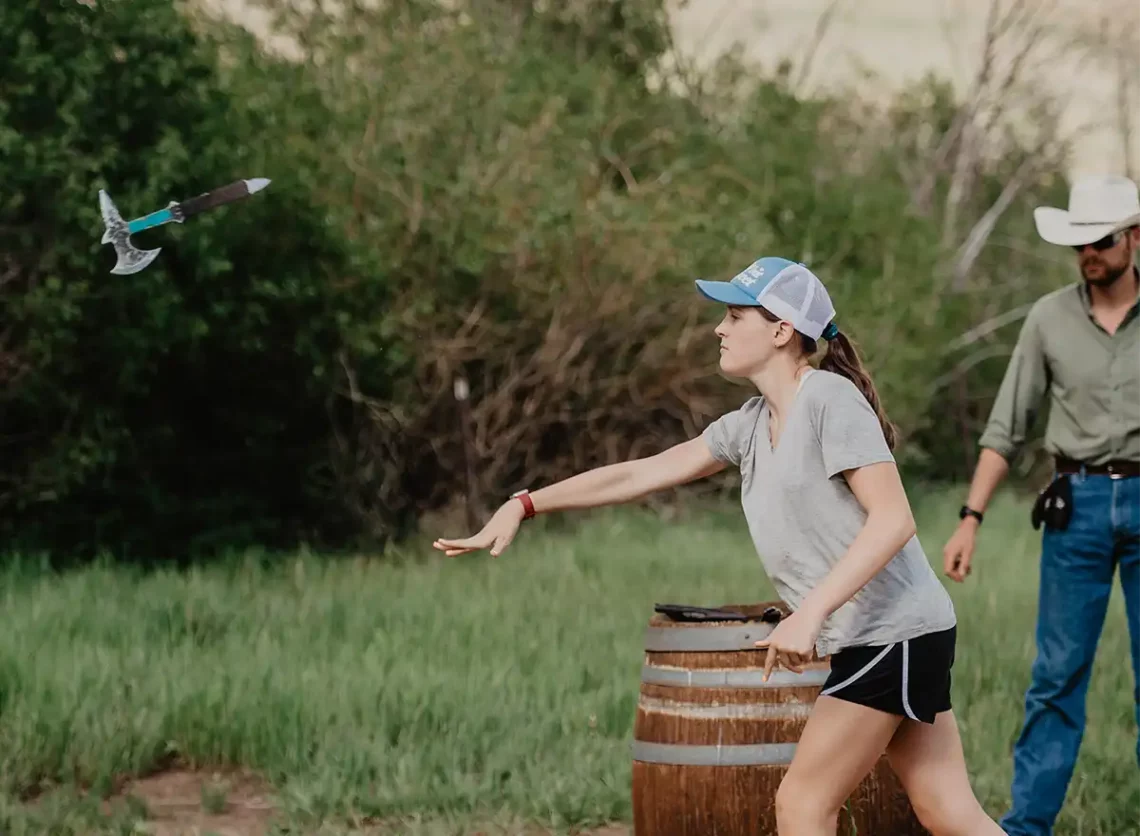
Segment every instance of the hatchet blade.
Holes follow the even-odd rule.
[[[99,192],[100,207],[105,226],[102,243],[112,243],[117,255],[117,262],[110,272],[119,275],[126,275],[136,273],[144,269],[152,263],[161,251],[161,248],[146,250],[135,248],[130,241],[130,231],[128,223],[124,221],[108,194],[102,188]]]

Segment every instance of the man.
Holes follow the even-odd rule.
[[[1010,836],[1050,835],[1072,775],[1084,728],[1087,686],[1117,566],[1125,598],[1135,685],[1136,719],[1140,726],[1140,324],[1138,300],[1140,277],[1134,258],[1140,247],[1140,197],[1135,183],[1123,177],[1080,178],[1071,188],[1068,211],[1039,207],[1035,212],[1037,231],[1045,241],[1075,249],[1083,280],[1039,298],[1026,318],[980,443],[982,449],[958,528],[943,549],[946,575],[961,583],[970,571],[977,533],[990,498],[1023,445],[1040,405],[1050,405],[1044,445],[1055,461],[1055,479],[1034,508],[1034,524],[1043,523],[1035,660],[1025,702],[1024,724],[1015,745],[1011,808],[1000,824]]]

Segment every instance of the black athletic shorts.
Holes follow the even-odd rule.
[[[819,693],[926,723],[933,723],[936,715],[951,708],[951,669],[955,658],[956,626],[947,630],[925,634],[912,639],[885,645],[853,646],[838,651],[830,657],[831,672]]]

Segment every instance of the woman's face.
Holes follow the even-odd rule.
[[[720,368],[725,374],[735,377],[749,378],[764,368],[780,349],[788,345],[795,333],[789,322],[771,322],[761,314],[757,308],[729,306],[723,319],[714,331],[720,340]]]

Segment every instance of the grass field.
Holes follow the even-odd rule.
[[[655,601],[715,604],[772,598],[738,513],[732,508],[691,513],[671,521],[628,509],[532,525],[498,561],[481,555],[448,561],[429,552],[432,531],[394,560],[324,560],[306,554],[275,562],[249,554],[212,569],[144,574],[103,566],[54,576],[24,567],[9,568],[0,583],[5,626],[0,636],[0,833],[95,833],[99,794],[110,794],[123,776],[143,775],[171,766],[243,766],[265,777],[274,791],[279,833],[343,832],[351,821],[404,822],[384,832],[467,833],[475,822],[538,823],[556,831],[629,819],[629,750],[645,622]],[[990,813],[999,814],[1007,801],[1011,743],[1018,730],[1033,648],[1037,536],[1028,525],[1027,503],[1005,497],[988,514],[976,570],[968,585],[951,587],[961,622],[954,695],[976,789]],[[1126,631],[1120,589],[1115,590],[1094,673],[1086,738],[1058,834],[1137,835],[1140,805]],[[958,497],[946,495],[916,502],[922,541],[934,562],[955,519]],[[148,814],[142,803],[126,804],[99,832],[127,833]],[[202,806],[225,805],[202,790]]]

